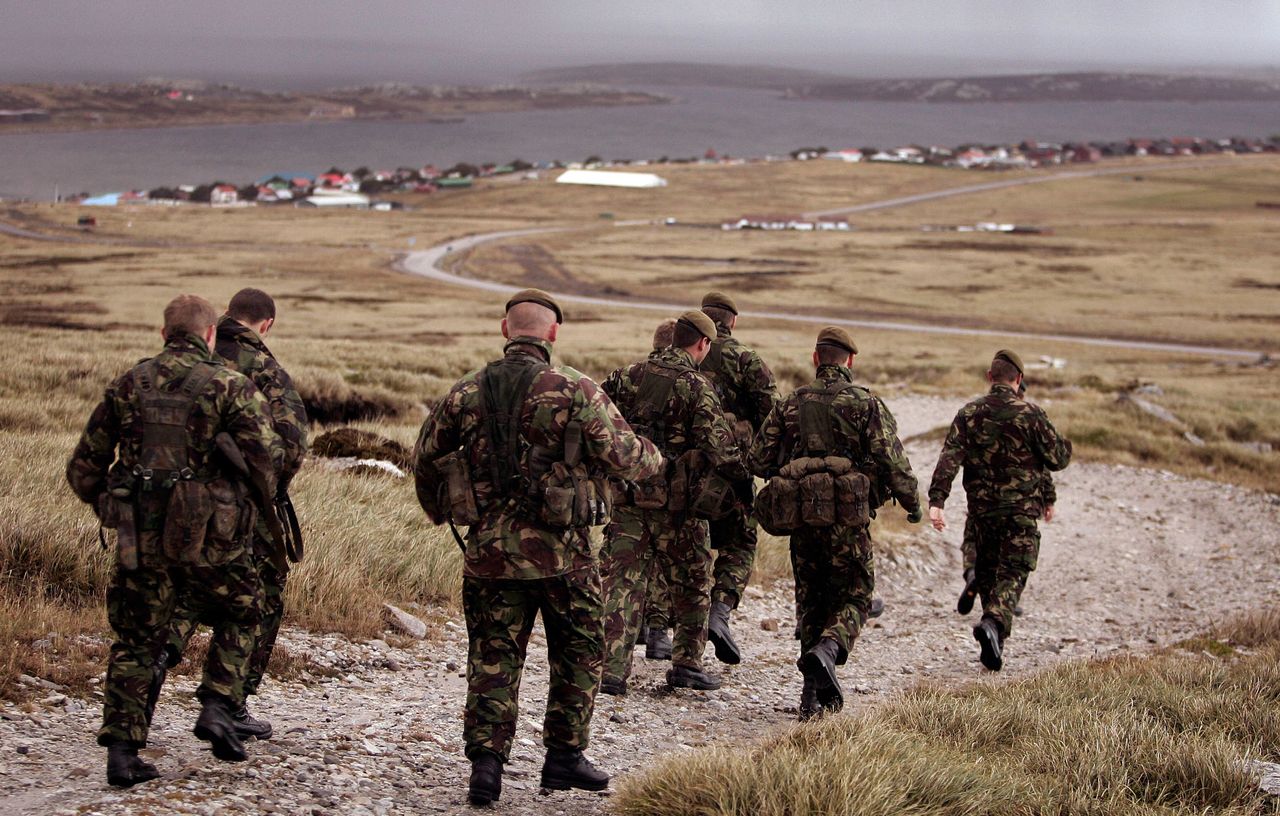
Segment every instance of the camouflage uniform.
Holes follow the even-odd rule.
[[[631,652],[638,636],[645,600],[645,586],[654,558],[667,580],[670,622],[674,628],[672,664],[701,672],[710,600],[710,548],[706,522],[689,516],[675,516],[664,510],[642,510],[623,501],[615,505],[614,521],[609,525],[601,555],[605,586],[608,644],[605,677],[624,681],[630,672]],[[662,418],[667,434],[658,446],[670,464],[688,450],[699,449],[706,453],[714,466],[728,477],[740,479],[748,475],[731,429],[724,416],[714,391],[699,372],[687,350],[672,347],[656,351],[648,359],[612,373],[602,386],[630,421],[636,421],[638,390],[651,362],[680,369]]]
[[[667,578],[665,572],[659,568],[658,560],[653,558],[650,570],[645,598],[645,628],[649,629],[664,630],[670,627],[670,597]]]
[[[966,573],[970,570],[975,568],[977,557],[977,534],[972,515],[967,515],[961,547],[962,551],[963,569]],[[1036,514],[1036,518],[1043,517],[1044,509],[1056,505],[1056,489],[1054,481],[1050,472],[1044,471],[1039,490],[1040,508]]]
[[[160,545],[169,492],[159,488],[149,492],[134,489],[138,552],[136,568],[118,559],[107,594],[108,619],[116,635],[111,648],[105,689],[104,722],[97,739],[101,745],[123,742],[136,746],[145,745],[148,731],[146,703],[155,665],[164,650],[178,595],[189,594],[193,605],[215,628],[197,695],[202,701],[221,698],[229,704],[241,698],[247,665],[260,615],[262,587],[247,541],[207,541],[199,553],[179,559]],[[197,396],[187,425],[188,462],[197,480],[224,484],[213,458],[215,435],[223,430],[232,435],[249,467],[273,487],[280,443],[271,426],[267,402],[249,379],[218,364],[210,381]],[[114,380],[95,409],[67,466],[67,480],[78,497],[99,509],[108,488],[139,481],[130,475],[141,457],[143,425],[134,370]],[[197,364],[214,360],[202,338],[185,334],[169,340],[155,362],[154,386],[158,393],[174,393]]]
[[[777,402],[777,389],[773,374],[757,353],[733,338],[728,327],[717,323],[717,338],[699,368],[715,388],[727,418],[733,424],[744,458],[749,452],[754,436]],[[731,609],[736,609],[749,580],[757,546],[757,529],[750,505],[754,490],[754,482],[749,478],[737,487],[746,504],[724,518],[709,522],[711,546],[716,552],[712,601],[726,604]]]
[[[827,637],[839,643],[838,664],[843,664],[867,617],[874,588],[874,566],[869,524],[856,527],[838,525],[820,529],[803,529],[790,536],[797,614],[797,634],[803,654]],[[852,370],[839,365],[819,365],[811,388],[820,389],[848,385],[832,404],[835,420],[832,430],[837,455],[849,457],[872,481],[872,490],[893,497],[910,513],[919,512],[917,482],[897,434],[896,422],[883,402],[866,389],[853,384]],[[752,449],[752,466],[757,475],[767,479],[776,475],[781,466],[804,453],[799,437],[801,396],[795,392],[780,403],[767,417]]]
[[[268,401],[273,427],[282,443],[277,461],[277,471],[280,489],[286,489],[301,468],[306,453],[308,424],[305,406],[290,377],[255,331],[224,314],[218,321],[215,350],[229,367],[250,378]],[[244,695],[255,694],[265,674],[284,615],[284,590],[288,568],[281,572],[271,554],[279,545],[273,542],[264,522],[260,518],[254,533],[254,559],[264,587],[262,615],[244,685]],[[182,597],[175,613],[171,630],[169,664],[176,664],[200,621]]]
[[[469,633],[468,692],[464,728],[467,756],[473,761],[487,749],[507,761],[517,721],[518,691],[528,642],[536,616],[541,611],[547,636],[551,678],[542,740],[549,750],[585,749],[603,660],[602,605],[599,574],[585,527],[551,528],[520,507],[515,496],[498,495],[488,465],[501,453],[489,449],[489,437],[481,430],[480,370],[466,375],[451,389],[423,425],[415,451],[415,479],[420,501],[431,514],[442,479],[433,462],[444,454],[465,450],[481,519],[468,529],[464,557],[463,605]],[[604,393],[586,376],[568,367],[546,367],[534,376],[519,414],[520,443],[562,451],[566,425],[575,420],[583,423],[582,460],[618,478],[645,478],[657,472],[662,461],[651,443],[636,436]],[[550,363],[551,343],[519,336],[506,343],[504,360],[516,364]]]
[[[929,488],[930,506],[943,508],[956,475],[963,466],[963,483],[967,496],[969,520],[977,543],[976,574],[985,617],[997,623],[1002,639],[1010,635],[1014,611],[1030,573],[1036,567],[1040,541],[1036,521],[1042,511],[1044,470],[1059,471],[1070,463],[1071,443],[1060,436],[1041,408],[1018,397],[1012,386],[996,382],[988,394],[970,402],[958,412],[946,439]]]

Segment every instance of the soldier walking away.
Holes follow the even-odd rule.
[[[702,299],[702,311],[715,322],[717,335],[699,368],[712,384],[745,458],[760,427],[777,402],[777,389],[773,374],[758,354],[731,336],[737,324],[738,309],[733,297],[721,292],[709,292]],[[742,505],[724,518],[709,522],[711,547],[716,553],[713,570],[713,584],[708,632],[718,660],[735,665],[741,661],[741,652],[732,636],[729,624],[730,613],[738,607],[750,577],[757,546],[757,525],[753,514],[754,482],[750,476],[733,484]]]
[[[721,678],[704,671],[702,656],[706,646],[711,583],[710,578],[711,555],[705,517],[716,514],[702,511],[703,488],[717,483],[727,504],[735,502],[730,483],[748,477],[741,453],[711,385],[697,369],[716,335],[714,322],[700,311],[684,313],[675,324],[672,344],[644,360],[612,373],[603,386],[638,433],[653,441],[668,462],[664,473],[652,479],[627,485],[616,497],[614,519],[607,529],[601,555],[605,581],[607,648],[602,691],[624,695],[632,663],[632,652],[643,618],[646,580],[654,558],[666,577],[671,620],[675,630],[667,681],[673,687],[709,690],[720,688]]]
[[[276,324],[276,306],[272,297],[259,289],[246,288],[233,295],[224,315],[218,320],[215,351],[229,367],[250,378],[268,401],[273,427],[282,442],[282,459],[277,462],[277,496],[273,512],[285,511],[280,523],[289,524],[288,486],[301,468],[306,452],[308,424],[305,406],[286,370],[282,367],[263,341]],[[263,608],[244,685],[244,697],[256,694],[264,677],[284,615],[284,590],[290,562],[302,556],[296,547],[301,538],[290,538],[293,548],[286,553],[282,542],[273,541],[264,519],[260,519],[254,530],[253,555],[264,586]],[[174,617],[166,662],[158,668],[161,683],[165,671],[178,663],[198,622],[185,597],[180,598]],[[240,700],[232,714],[240,738],[270,739],[272,724],[249,715],[245,700]]]
[[[957,473],[963,468],[963,483],[967,497],[969,518],[976,542],[975,588],[983,603],[983,619],[972,631],[980,647],[980,660],[988,670],[999,671],[1003,664],[1003,644],[1011,632],[1014,614],[1030,572],[1036,568],[1040,541],[1037,522],[1042,506],[1042,473],[1066,468],[1072,453],[1071,442],[1060,436],[1042,409],[1017,395],[1025,373],[1020,357],[1010,350],[997,351],[988,371],[989,393],[966,404],[956,415],[942,449],[929,489],[930,521],[939,532],[946,527],[943,509]]]
[[[75,495],[93,507],[103,527],[116,529],[116,559],[107,596],[107,617],[114,631],[104,692],[104,720],[96,740],[108,750],[107,777],[110,785],[126,787],[158,777],[157,769],[137,756],[148,737],[148,703],[157,664],[165,649],[177,598],[185,593],[202,619],[211,622],[213,634],[197,696],[203,705],[193,733],[210,744],[215,758],[241,762],[247,756],[230,715],[240,700],[262,602],[262,585],[250,550],[256,510],[269,507],[275,488],[280,442],[272,427],[267,401],[248,378],[224,366],[210,351],[217,314],[204,298],[182,294],[164,308],[163,352],[142,362],[112,382],[92,414],[65,470]],[[230,476],[218,459],[219,437],[227,440],[253,481],[252,487]]]
[[[599,572],[589,546],[588,527],[606,521],[606,477],[641,479],[659,472],[662,459],[653,445],[635,434],[595,382],[572,368],[551,365],[552,348],[564,316],[548,293],[532,289],[520,291],[506,304],[504,356],[458,381],[424,423],[415,450],[415,478],[418,500],[433,522],[468,526],[464,548],[463,605],[469,635],[468,688],[464,725],[466,755],[472,764],[468,800],[483,805],[499,799],[503,764],[508,760],[517,722],[519,689],[529,637],[539,612],[546,630],[550,679],[543,737],[547,751],[540,782],[544,788],[604,790],[609,779],[584,756],[603,657],[603,616]]]
[[[922,520],[916,480],[897,434],[896,422],[882,400],[854,382],[851,368],[858,348],[847,332],[835,326],[820,330],[813,355],[817,379],[789,395],[767,416],[751,452],[754,473],[770,480],[757,498],[756,509],[761,525],[774,534],[789,533],[801,654],[797,664],[804,678],[799,710],[801,720],[842,708],[844,696],[836,675],[836,666],[843,665],[870,612],[874,587],[874,566],[869,524],[878,507],[891,497],[904,507],[912,524]]]
[[[967,514],[961,549],[962,553],[963,573],[965,584],[957,603],[957,612],[961,615],[967,615],[971,612],[978,593],[975,567],[977,558],[977,535],[973,516]],[[1039,503],[1043,518],[1046,523],[1052,522],[1055,516],[1056,488],[1052,475],[1047,469],[1041,472]],[[1022,617],[1025,612],[1020,602],[1012,611],[1015,616]],[[1025,399],[1026,385],[1024,380],[1018,387],[1018,396]]]

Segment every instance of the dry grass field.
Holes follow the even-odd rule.
[[[714,221],[746,212],[824,209],[979,182],[986,176],[934,169],[813,163],[671,168],[671,186],[655,191],[615,191],[508,181],[417,200],[417,210],[392,213],[306,212],[289,209],[129,209],[92,211],[101,221],[92,243],[51,243],[0,236],[0,339],[12,353],[0,377],[0,695],[10,694],[16,673],[54,674],[71,683],[100,664],[101,645],[55,653],[32,645],[49,635],[102,632],[101,598],[110,561],[97,545],[94,518],[62,484],[62,467],[90,410],[109,379],[157,348],[160,309],[177,292],[199,292],[219,304],[246,284],[274,293],[281,317],[268,342],[309,397],[338,406],[375,406],[362,426],[410,444],[427,408],[458,376],[497,353],[501,298],[408,276],[392,268],[395,254],[472,234],[533,224],[599,224],[600,229],[483,246],[456,260],[466,274],[543,284],[561,291],[617,291],[692,304],[703,289],[726,288],[740,296],[743,306],[991,327],[1192,340],[1274,351],[1280,311],[1273,260],[1280,245],[1280,220],[1251,204],[1252,198],[1277,198],[1280,163],[1263,159],[1206,170],[1057,182],[858,217],[859,231],[843,235],[733,233],[677,227],[612,227],[599,217]],[[1025,358],[1064,357],[1066,369],[1032,371],[1030,388],[1088,459],[1134,463],[1280,491],[1280,462],[1263,447],[1280,445],[1279,389],[1274,367],[1161,352],[1098,349],[1061,341],[1014,342]],[[310,552],[289,583],[290,623],[367,638],[379,630],[381,601],[456,604],[459,559],[450,535],[426,523],[406,481],[331,473],[312,460],[295,485]],[[883,394],[922,392],[959,398],[982,391],[981,375],[1000,339],[860,331],[859,376]],[[654,313],[573,305],[557,349],[561,359],[597,377],[647,352]],[[781,321],[743,321],[739,334],[771,361],[785,391],[806,379],[814,328]],[[917,232],[920,223],[990,220],[1030,221],[1056,230],[1053,236],[962,235]],[[77,209],[43,206],[8,212],[11,223],[72,238]],[[1155,383],[1179,424],[1158,421],[1116,398],[1136,383]],[[788,574],[785,544],[766,538],[756,574],[764,582]],[[914,534],[886,527],[884,541]]]

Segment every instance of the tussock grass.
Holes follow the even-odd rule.
[[[1275,760],[1280,754],[1280,628],[1273,610],[1225,625],[1258,641],[1256,653],[1220,660],[1174,650],[1151,657],[1072,662],[1012,683],[980,682],[956,691],[920,685],[885,705],[788,729],[749,747],[718,747],[681,754],[621,783],[615,812],[662,816],[728,814],[1106,814],[1276,813],[1280,808],[1258,791],[1256,781],[1239,761],[1245,759]]]

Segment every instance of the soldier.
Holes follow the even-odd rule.
[[[631,666],[631,653],[642,619],[645,578],[655,557],[667,579],[667,590],[675,633],[667,681],[670,686],[704,690],[720,688],[720,678],[703,670],[702,657],[707,637],[707,619],[710,606],[710,551],[706,522],[684,508],[684,496],[671,496],[677,459],[699,450],[712,468],[733,480],[748,476],[735,440],[710,383],[696,370],[716,335],[714,322],[699,311],[682,314],[674,328],[672,345],[608,378],[604,387],[636,430],[654,441],[669,463],[667,473],[650,483],[633,485],[616,501],[614,520],[607,529],[602,559],[607,577],[605,589],[609,639],[602,691],[624,695]]]
[[[1065,469],[1073,451],[1069,441],[1060,436],[1042,409],[1020,398],[1017,392],[1023,378],[1023,365],[1018,355],[1008,350],[997,351],[986,377],[992,386],[988,394],[966,404],[957,414],[943,446],[929,492],[931,522],[939,532],[946,527],[943,509],[956,475],[963,466],[963,481],[977,545],[975,568],[976,588],[983,601],[983,619],[972,631],[980,646],[980,660],[988,670],[997,671],[1003,666],[1002,646],[1011,631],[1014,612],[1030,572],[1036,568],[1039,546],[1037,518],[1040,514],[1042,472]]]
[[[246,670],[261,609],[262,586],[249,548],[254,510],[245,485],[228,480],[217,462],[215,437],[226,432],[253,479],[259,505],[270,502],[276,481],[274,460],[280,456],[278,438],[272,429],[267,402],[249,379],[221,364],[208,350],[215,335],[216,312],[204,298],[183,294],[169,303],[164,312],[164,350],[112,381],[91,417],[67,466],[66,477],[76,495],[94,508],[103,526],[117,529],[117,557],[107,597],[107,615],[114,632],[104,692],[104,721],[96,739],[108,749],[107,779],[112,786],[127,787],[159,776],[155,767],[137,757],[148,735],[147,701],[155,666],[164,651],[178,594],[189,593],[194,607],[214,628],[198,696],[203,706],[193,732],[222,760],[243,761],[247,756],[229,714],[242,698]]]
[[[306,452],[308,421],[304,404],[289,375],[266,346],[264,339],[276,323],[276,306],[272,297],[259,289],[247,288],[235,293],[217,325],[216,353],[233,369],[250,378],[268,401],[274,429],[282,441],[282,459],[277,468],[279,494],[285,497],[289,485],[301,467]],[[288,561],[280,550],[282,542],[272,542],[264,520],[260,519],[254,535],[254,556],[264,587],[264,603],[244,686],[244,696],[256,694],[265,674],[283,618],[285,581],[288,573]],[[178,663],[198,623],[184,599],[180,599],[174,618],[166,664],[159,668],[160,674]],[[243,700],[232,713],[238,735],[244,738],[270,739],[272,733],[271,723],[250,716]]]
[[[922,520],[916,480],[897,434],[896,422],[883,402],[867,389],[854,384],[851,368],[858,349],[848,332],[835,326],[820,330],[813,355],[817,379],[789,395],[767,416],[750,455],[755,473],[763,478],[775,478],[800,459],[825,464],[837,457],[866,479],[855,502],[865,510],[849,523],[836,522],[822,527],[800,526],[790,535],[797,613],[797,635],[802,653],[797,663],[804,680],[799,710],[802,720],[843,707],[843,695],[834,668],[844,663],[870,612],[874,582],[873,554],[868,522],[885,497],[892,497],[904,507],[912,524]]]
[[[977,558],[977,536],[973,516],[967,515],[963,536],[962,547],[963,572],[965,584],[957,604],[957,612],[962,615],[967,615],[971,612],[978,592],[975,567]],[[1056,487],[1051,473],[1046,470],[1041,473],[1039,496],[1039,504],[1046,523],[1052,522],[1055,515]],[[1018,396],[1025,399],[1026,386],[1025,381],[1019,385]],[[1013,608],[1013,614],[1018,617],[1023,616],[1023,607],[1019,604]]]
[[[501,332],[507,340],[504,357],[460,379],[423,424],[415,451],[415,480],[420,503],[434,521],[469,524],[464,550],[463,605],[469,634],[468,689],[464,728],[466,755],[472,763],[468,800],[483,805],[500,798],[502,766],[508,759],[517,721],[517,698],[528,640],[539,612],[546,630],[551,677],[542,738],[547,750],[541,781],[543,788],[604,790],[609,778],[584,757],[603,656],[602,605],[599,574],[586,532],[595,519],[578,516],[576,493],[564,504],[559,499],[587,479],[563,479],[566,469],[598,471],[620,478],[645,478],[659,471],[661,459],[653,444],[635,435],[605,394],[592,380],[571,368],[551,366],[552,347],[563,319],[561,309],[547,293],[532,289],[519,291],[507,304]]]
[[[745,458],[749,453],[754,436],[777,402],[777,389],[773,374],[757,353],[731,336],[738,319],[738,309],[732,297],[720,292],[710,292],[702,298],[702,311],[715,322],[717,336],[700,368],[714,387]],[[708,630],[718,660],[730,664],[738,664],[742,656],[729,628],[729,615],[739,604],[749,579],[757,546],[756,522],[752,514],[754,483],[750,476],[734,485],[743,505],[727,517],[709,522],[711,546],[716,552]]]

